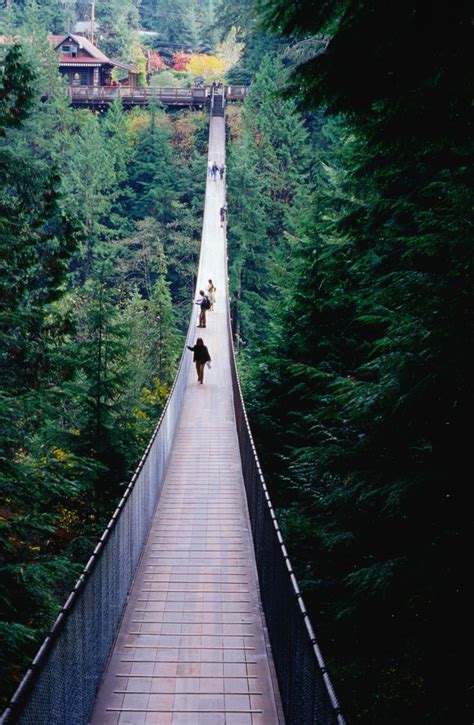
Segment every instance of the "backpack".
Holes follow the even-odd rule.
[[[204,309],[210,309],[211,304],[210,301],[209,297],[206,295],[205,295],[202,300],[201,305]]]

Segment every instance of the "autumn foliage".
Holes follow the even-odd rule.
[[[223,61],[215,56],[203,54],[197,54],[192,56],[187,66],[187,70],[196,76],[201,76],[207,80],[213,80],[222,77],[225,68]]]
[[[156,51],[150,51],[147,58],[148,72],[151,73],[157,73],[161,71],[167,67],[165,62],[162,56]]]
[[[187,53],[181,50],[172,54],[172,69],[176,71],[183,71],[187,70],[188,65],[191,60],[192,56],[191,54]]]

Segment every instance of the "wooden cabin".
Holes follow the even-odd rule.
[[[57,36],[49,36],[59,60],[59,69],[62,75],[67,78],[68,84],[72,88],[84,86],[89,87],[103,87],[112,86],[112,70],[117,67],[128,74],[120,83],[127,86],[136,87],[137,83],[137,70],[131,66],[121,62],[110,59],[96,47],[93,43],[83,36],[74,34]]]

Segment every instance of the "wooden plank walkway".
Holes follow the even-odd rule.
[[[203,234],[201,288],[212,277],[217,288],[215,311],[208,312],[206,330],[196,330],[196,337],[202,336],[212,356],[212,370],[206,368],[203,386],[197,383],[194,364],[190,371],[183,408],[163,491],[110,661],[107,668],[90,722],[94,725],[179,725],[262,725],[284,723],[263,619],[234,418],[226,317],[227,282],[223,231],[218,214],[225,197],[225,183],[207,178]],[[209,159],[221,163],[225,157],[225,131],[222,117],[211,120]]]

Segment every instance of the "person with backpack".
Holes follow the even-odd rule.
[[[217,173],[219,169],[219,168],[216,161],[214,161],[212,168],[212,175],[215,182],[217,178]]]
[[[202,338],[197,338],[196,343],[193,347],[187,346],[188,350],[192,351],[194,353],[193,357],[193,361],[195,362],[198,379],[198,383],[203,384],[204,369],[206,364],[210,367],[211,358],[207,347],[205,346]]]
[[[200,290],[198,299],[194,302],[200,306],[199,322],[198,327],[206,328],[206,312],[210,307],[210,301],[209,297],[205,294],[203,290]]]

